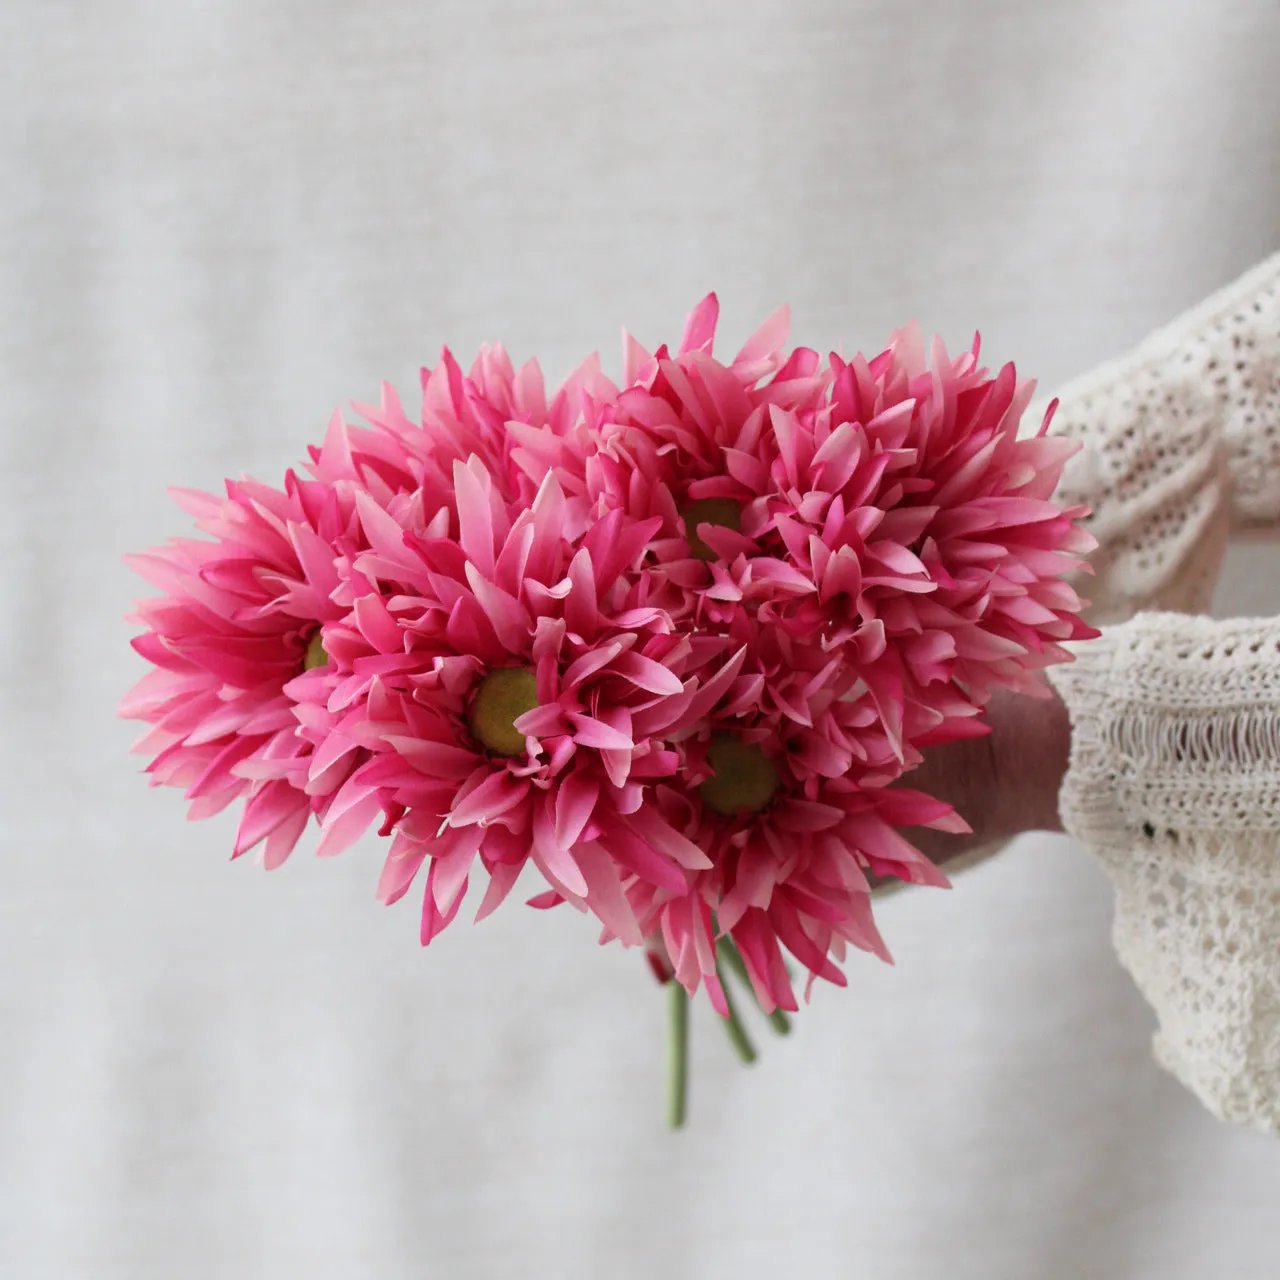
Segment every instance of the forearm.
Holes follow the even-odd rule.
[[[994,730],[991,739],[995,756],[996,777],[1001,780],[1001,804],[991,823],[990,838],[1009,837],[1031,831],[1063,832],[1064,828],[1059,809],[1059,797],[1069,762],[1071,742],[1071,721],[1066,707],[1053,685],[1046,685],[1048,696],[1042,701],[1002,690],[995,694],[987,713]]]
[[[941,865],[979,850],[990,850],[1015,836],[1034,830],[1063,831],[1057,802],[1069,759],[1071,726],[1067,711],[1056,691],[1046,684],[1044,700],[1002,689],[995,690],[983,716],[993,732],[981,738],[966,739],[929,748],[921,765],[904,777],[902,785],[922,791],[953,806],[972,828],[972,833],[953,834],[921,827],[909,831],[909,839],[934,862]]]

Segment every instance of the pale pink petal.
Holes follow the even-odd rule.
[[[522,864],[495,863],[491,869],[489,883],[475,918],[477,923],[484,919],[500,906],[514,887],[523,869]]]
[[[315,852],[319,857],[335,856],[349,847],[365,832],[370,824],[381,813],[381,805],[377,792],[372,792],[343,812],[334,820],[327,819],[322,825],[322,835]]]
[[[514,777],[504,770],[492,772],[452,808],[449,814],[449,824],[455,828],[492,821],[522,802],[529,792],[529,783]]]
[[[599,785],[581,773],[573,773],[563,779],[557,792],[555,816],[555,842],[560,848],[569,849],[574,847],[593,812],[599,795]]]
[[[716,295],[713,291],[707,295],[687,318],[685,328],[679,344],[678,355],[682,356],[692,351],[702,351],[709,355],[712,353],[714,336],[719,312],[719,303]]]
[[[635,746],[631,737],[598,720],[578,712],[570,712],[567,717],[574,727],[574,739],[579,746],[598,749],[629,750]]]
[[[712,863],[704,851],[668,824],[653,809],[643,808],[631,817],[631,828],[640,838],[645,840],[656,850],[668,856],[679,865],[693,871],[709,869]]]
[[[578,846],[578,861],[587,886],[586,898],[592,911],[609,930],[627,946],[640,946],[644,939],[633,912],[624,893],[614,865],[605,852],[594,841]]]
[[[482,576],[491,580],[495,571],[495,535],[487,479],[482,471],[478,472],[459,459],[452,468],[459,524],[459,545]]]
[[[421,846],[398,853],[393,849],[386,859],[377,888],[377,898],[383,902],[391,905],[407,892],[427,856],[427,847]]]

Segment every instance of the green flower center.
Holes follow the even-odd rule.
[[[307,647],[304,660],[304,670],[308,671],[317,668],[329,666],[329,657],[323,645],[321,631],[317,631],[312,637]]]
[[[726,816],[734,816],[744,809],[754,813],[762,812],[770,803],[780,783],[779,775],[773,764],[758,746],[728,735],[715,735],[708,749],[708,760],[714,775],[701,784],[699,792],[704,802],[714,811]]]
[[[717,559],[717,553],[697,534],[697,527],[701,524],[710,524],[741,533],[741,506],[737,501],[727,498],[707,498],[690,501],[679,510],[685,523],[687,539],[692,556],[705,562]]]
[[[507,668],[492,671],[481,680],[469,711],[469,725],[474,736],[488,751],[501,756],[516,757],[525,753],[525,735],[515,728],[514,721],[538,706],[535,673],[527,668]]]

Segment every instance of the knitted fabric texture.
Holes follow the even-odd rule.
[[[1091,557],[1095,577],[1076,575],[1071,581],[1093,603],[1087,619],[1098,627],[1125,620],[1141,610],[1207,612],[1229,537],[1277,537],[1280,520],[1280,257],[1279,253],[1144,342],[1134,352],[1071,383],[1062,392],[1050,433],[1084,441],[1085,448],[1067,462],[1055,501],[1092,505],[1094,513],[1084,524],[1101,544]],[[1038,406],[1032,406],[1025,421],[1038,421]]]
[[[1050,676],[1073,717],[1072,760],[1059,797],[1064,828],[1101,858],[1116,891],[1113,939],[1120,958],[1159,1017],[1156,1057],[1218,1116],[1280,1133],[1280,627],[1274,620],[1216,620],[1169,613],[1143,613],[1077,649],[1077,661]]]
[[[1099,541],[1093,578],[1077,575],[1072,584],[1094,603],[1085,616],[1105,634],[1072,647],[1077,662],[1046,673],[1068,708],[1074,730],[1070,764],[1059,796],[1064,828],[1100,858],[1116,891],[1114,941],[1119,955],[1159,1017],[1155,1056],[1217,1116],[1280,1134],[1280,619],[1214,620],[1186,615],[1207,611],[1229,538],[1280,537],[1280,255],[1276,255],[1120,360],[1066,388],[1051,432],[1085,440],[1086,448],[1068,463],[1055,500],[1095,507],[1086,525]]]

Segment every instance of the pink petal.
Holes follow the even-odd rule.
[[[886,963],[893,964],[893,959],[874,921],[870,893],[858,893],[853,895],[850,904],[850,917],[841,927],[841,932],[856,946],[877,956]]]
[[[268,835],[263,854],[264,867],[268,870],[274,870],[283,864],[292,852],[306,827],[311,816],[310,805],[305,808],[299,808],[293,815],[286,819]]]
[[[355,618],[361,633],[381,654],[404,652],[404,635],[399,625],[389,612],[382,599],[376,594],[369,593],[357,597],[354,606]]]
[[[894,786],[884,790],[876,799],[876,812],[882,820],[895,827],[926,826],[936,830],[961,833],[971,832],[971,827],[961,818],[952,805],[921,792],[901,786]]]
[[[587,897],[588,886],[574,851],[563,848],[552,841],[538,841],[530,853],[535,864],[558,893],[580,899]]]
[[[315,850],[318,857],[335,856],[349,847],[365,832],[370,824],[381,813],[381,804],[378,794],[375,790],[341,813],[340,817],[332,821],[327,817],[322,826],[322,836]]]
[[[572,852],[556,838],[556,824],[555,799],[549,795],[535,802],[533,814],[533,843],[531,853],[536,865],[557,889],[580,898],[586,894],[587,886]]]
[[[555,825],[555,841],[561,848],[570,849],[575,845],[594,810],[599,794],[599,784],[579,773],[572,773],[562,780],[556,798]]]
[[[550,890],[536,895],[528,900],[527,905],[537,910],[546,910],[562,904],[565,900],[556,890]]]
[[[632,750],[635,744],[630,736],[617,730],[601,721],[577,712],[570,712],[567,717],[574,726],[574,740],[580,746],[590,748],[614,750]]]
[[[847,978],[816,945],[804,930],[794,907],[776,897],[767,917],[776,930],[779,938],[793,955],[812,972],[841,987],[847,986]]]
[[[678,349],[677,355],[682,356],[694,350],[702,351],[709,355],[712,353],[714,336],[719,312],[719,306],[716,294],[711,291],[688,316]]]
[[[679,865],[689,870],[696,871],[709,869],[713,865],[710,859],[702,849],[673,828],[654,810],[646,806],[637,811],[631,818],[630,825],[635,834],[646,841],[656,850],[668,856]]]
[[[449,825],[456,828],[491,821],[523,802],[531,786],[527,780],[515,778],[504,769],[493,772],[463,798],[457,802],[448,815]]]
[[[269,783],[249,800],[241,820],[232,857],[239,857],[264,839],[273,831],[301,810],[306,814],[310,814],[310,806],[305,796],[285,781]]]
[[[457,847],[446,856],[435,861],[431,886],[437,909],[447,916],[465,890],[469,872],[483,837],[482,828],[472,828],[472,839],[465,844]]]
[[[709,713],[727,692],[729,687],[742,667],[747,651],[745,646],[738,650],[718,672],[695,692],[681,714],[682,720],[686,723],[696,722]]]
[[[790,308],[784,304],[775,310],[747,340],[734,359],[733,366],[752,364],[773,355],[787,342],[790,326]]]
[[[520,601],[482,576],[474,564],[468,563],[465,570],[468,583],[477,601],[491,624],[500,644],[512,655],[520,655],[527,651],[531,627],[530,615]]]
[[[615,640],[591,649],[569,665],[562,676],[562,686],[567,689],[573,689],[593,674],[612,663],[623,652],[624,644],[622,640]]]
[[[845,810],[831,805],[796,798],[792,798],[779,806],[775,822],[780,830],[807,833],[830,829],[845,821],[847,816]]]
[[[625,385],[629,387],[636,384],[641,371],[653,360],[652,355],[633,338],[624,328],[622,332],[624,352],[624,363],[623,380]]]
[[[657,852],[646,842],[635,835],[623,824],[606,829],[600,840],[601,845],[619,865],[647,882],[676,896],[683,896],[688,890],[688,880],[680,868]]]
[[[495,533],[488,486],[469,465],[457,459],[453,467],[454,488],[459,524],[459,543],[471,562],[484,578],[493,579],[495,571]]]
[[[383,740],[417,770],[427,776],[458,781],[465,779],[476,767],[478,760],[476,753],[465,748],[431,740],[414,738],[397,735],[387,735]]]
[[[578,847],[578,860],[588,887],[587,900],[591,909],[604,925],[627,946],[640,946],[643,942],[643,936],[617,875],[614,863],[596,843],[589,842]]]
[[[385,861],[377,889],[377,896],[379,900],[389,905],[397,901],[406,893],[427,855],[427,847],[420,846],[397,853],[394,848]]]
[[[361,525],[372,549],[380,556],[403,573],[406,581],[415,582],[423,573],[423,565],[405,545],[403,527],[391,516],[364,490],[356,489],[354,498]]]
[[[523,863],[514,863],[498,862],[493,865],[490,871],[490,880],[482,901],[475,917],[476,924],[489,916],[508,896],[518,879],[523,869]]]
[[[455,918],[465,896],[466,885],[465,880],[460,892],[455,895],[451,910],[442,916],[437,907],[434,892],[433,880],[439,863],[433,862],[429,871],[427,885],[424,895],[420,934],[422,945],[426,946]]]

